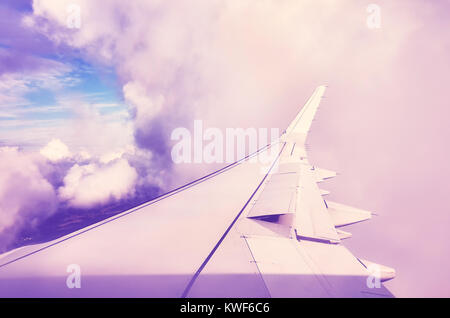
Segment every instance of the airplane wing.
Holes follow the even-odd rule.
[[[135,208],[50,242],[27,246],[0,255],[0,297],[389,297],[393,295],[380,282],[394,277],[395,270],[357,258],[342,244],[342,240],[352,235],[339,227],[371,218],[371,212],[324,200],[318,183],[335,176],[334,172],[312,166],[308,161],[305,149],[305,141],[313,119],[325,90],[325,86],[319,86],[279,140],[232,164]]]

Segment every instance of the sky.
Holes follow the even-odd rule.
[[[373,220],[348,227],[354,236],[344,242],[356,256],[396,268],[398,277],[386,284],[395,295],[406,297],[450,296],[449,278],[450,248],[446,242],[450,218],[447,206],[449,172],[448,164],[449,109],[447,86],[450,81],[450,2],[446,0],[432,1],[382,1],[300,0],[228,1],[224,0],[169,2],[157,0],[125,2],[118,0],[93,1],[83,0],[7,0],[0,3],[0,241],[0,249],[8,247],[22,229],[37,226],[47,218],[69,208],[80,211],[133,201],[137,196],[145,198],[156,188],[163,192],[216,168],[214,164],[173,165],[170,156],[172,130],[177,127],[192,128],[195,119],[202,120],[205,126],[224,130],[229,127],[260,127],[285,129],[317,85],[327,84],[328,88],[308,140],[310,161],[320,167],[337,171],[340,175],[322,186],[331,192],[329,199],[377,212]],[[374,3],[380,18],[372,20]]]

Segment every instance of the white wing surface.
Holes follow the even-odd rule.
[[[393,269],[356,258],[342,245],[342,239],[352,236],[338,227],[366,220],[372,216],[370,212],[331,202],[325,202],[317,183],[335,176],[334,172],[312,166],[307,159],[305,140],[325,89],[320,85],[278,141],[235,163],[142,205],[91,226],[50,242],[19,248],[0,256],[0,297],[354,297],[393,296],[380,282],[395,276]],[[254,159],[276,153],[267,166]],[[71,281],[79,273],[79,285],[74,287]]]

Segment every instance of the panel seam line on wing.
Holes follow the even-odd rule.
[[[102,221],[98,224],[89,225],[88,228],[78,230],[73,234],[65,238],[58,240],[58,241],[26,254],[0,265],[0,269],[1,268],[10,264],[37,253],[61,243],[92,230],[130,214],[148,206],[152,205],[164,199],[169,197],[216,176],[231,169],[245,161],[249,158],[253,156],[267,148],[271,146],[270,144],[261,148],[254,153],[250,154],[245,157],[222,168],[208,174],[204,176],[172,190],[155,198],[150,201],[139,206],[133,208],[128,211],[124,211],[118,215],[106,220]]]
[[[270,173],[273,167],[278,160],[286,145],[286,143],[284,143],[281,150],[273,162],[270,168],[267,172],[250,197],[242,208],[216,244],[203,262],[193,276],[186,287],[182,294],[181,298],[186,298],[190,290],[203,269],[207,264],[214,254],[225,238],[229,232],[253,198]]]

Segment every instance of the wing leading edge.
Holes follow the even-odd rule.
[[[370,212],[331,202],[326,202],[317,184],[337,174],[308,164],[305,141],[325,90],[325,86],[319,86],[278,141],[229,166],[136,208],[51,242],[21,248],[0,256],[0,297],[251,297],[380,297],[392,296],[384,286],[376,281],[391,279],[396,274],[392,269],[356,258],[342,245],[342,240],[352,234],[340,230],[341,226],[365,220],[371,217]],[[67,288],[68,267],[75,264],[81,270],[82,288]],[[277,154],[266,173],[262,173],[261,165],[250,158],[276,150]]]

